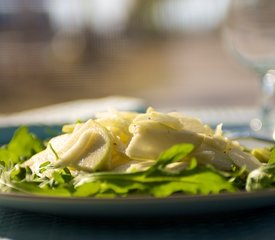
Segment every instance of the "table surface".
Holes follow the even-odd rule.
[[[121,239],[119,240],[128,239],[198,239],[233,239],[272,239],[275,235],[275,208],[265,208],[248,211],[203,215],[184,216],[170,217],[162,216],[155,218],[153,217],[124,219],[122,218],[81,218],[58,216],[28,212],[18,211],[0,208],[0,237],[11,239]]]

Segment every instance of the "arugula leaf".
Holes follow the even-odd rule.
[[[36,153],[42,151],[44,147],[41,141],[36,137],[32,134],[29,133],[27,128],[25,127],[21,127],[16,131],[9,144],[0,148],[0,161],[4,163],[5,166],[9,166],[23,161],[29,158]]]
[[[147,171],[149,172],[157,170],[155,169],[163,170],[168,164],[180,161],[190,153],[191,153],[194,148],[195,147],[191,144],[177,144],[160,154],[160,156],[156,163]]]
[[[271,155],[269,160],[268,163],[275,163],[275,147],[274,147],[271,152]]]
[[[11,187],[16,191],[19,192],[27,194],[32,194],[48,196],[71,197],[71,191],[68,189],[64,187],[61,187],[51,188],[48,186],[41,187],[34,182],[14,182]]]
[[[77,188],[76,190],[73,194],[73,196],[80,197],[85,197],[92,196],[99,192],[100,188],[100,183],[98,182],[89,182],[87,183],[86,183]]]
[[[232,192],[236,191],[235,187],[227,180],[220,174],[213,172],[212,169],[205,167],[195,169],[185,176],[178,178],[178,181],[172,181],[166,182],[166,181],[151,188],[150,191],[155,197],[166,197],[171,195],[177,192],[182,192],[188,194],[213,194],[223,192],[223,191]]]

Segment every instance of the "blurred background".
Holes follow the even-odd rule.
[[[105,97],[111,95],[121,95],[142,98],[155,107],[174,108],[188,106],[255,106],[259,97],[257,74],[241,65],[232,58],[223,41],[223,26],[230,0],[0,0],[0,113],[9,113],[76,99]]]

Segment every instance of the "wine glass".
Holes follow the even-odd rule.
[[[275,57],[275,0],[231,0],[231,4],[226,19],[224,26],[224,34],[225,40],[231,52],[240,62],[254,70],[258,73],[261,80],[261,107],[259,112],[259,118],[251,120],[250,125],[252,130],[256,131],[261,134],[268,136],[275,140],[275,100],[274,96],[275,86]]]

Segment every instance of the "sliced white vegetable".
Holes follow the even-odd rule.
[[[148,108],[150,109],[144,114],[140,114],[133,120],[133,124],[138,124],[141,122],[148,121],[152,121],[161,123],[164,125],[173,129],[179,130],[183,128],[183,126],[178,118],[171,116],[170,115],[154,111],[152,108]]]
[[[197,158],[199,163],[203,163],[204,159],[206,164],[211,164],[217,168],[217,169],[230,171],[232,169],[232,165],[236,165],[239,167],[246,167],[249,172],[262,165],[255,157],[242,151],[242,150],[238,142],[228,140],[228,139],[220,136],[216,136],[210,137],[211,136],[206,136],[203,143],[201,145],[193,154]],[[206,159],[202,158],[199,154],[206,151],[211,151],[214,153],[214,157],[211,159]]]
[[[162,123],[151,121],[144,121],[137,124],[139,125],[133,124],[130,126],[130,130],[133,134],[133,137],[126,150],[126,155],[133,159],[144,160],[155,160],[159,157],[160,153],[166,150],[170,147],[175,144],[182,143],[190,143],[197,147],[203,142],[204,136],[199,134],[184,130],[176,130],[162,124]]]
[[[70,137],[60,149],[55,149],[53,144],[52,146],[58,156],[58,160],[55,162],[55,166],[62,167],[71,166],[79,170],[90,171],[109,169],[110,165],[111,152],[112,146],[110,138],[108,132],[104,127],[92,120],[89,120],[79,128],[74,130]]]
[[[61,135],[50,140],[48,147],[43,151],[35,155],[24,164],[32,169],[35,173],[47,176],[51,171],[50,169],[40,174],[40,165],[47,161],[56,167],[68,167],[72,169],[91,172],[98,170],[133,171],[136,169],[143,170],[152,165],[162,152],[176,144],[183,143],[189,143],[194,145],[194,149],[189,157],[196,157],[198,164],[210,164],[218,169],[231,171],[233,164],[241,167],[245,166],[249,172],[262,165],[255,157],[243,151],[238,143],[223,137],[222,130],[222,124],[218,125],[215,132],[208,126],[203,124],[199,119],[186,116],[179,113],[170,113],[166,114],[157,112],[150,107],[145,114],[140,114],[133,112],[121,112],[113,110],[103,113],[99,113],[96,120],[89,120],[85,123],[68,125],[64,126],[64,130],[69,133]],[[188,158],[186,162],[174,163],[167,168],[175,171],[183,169],[188,164]]]
[[[245,166],[246,166],[247,170],[250,172],[254,170],[262,165],[261,162],[259,162],[257,158],[250,154],[248,154],[237,148],[233,148],[232,150],[228,152],[229,157],[231,158],[234,163],[235,164],[240,167]]]
[[[209,126],[204,124],[197,118],[192,117],[183,115],[183,114],[176,112],[170,112],[172,113],[168,113],[168,115],[178,119],[182,126],[182,128],[193,132],[206,134],[207,135],[213,135],[213,131]]]

